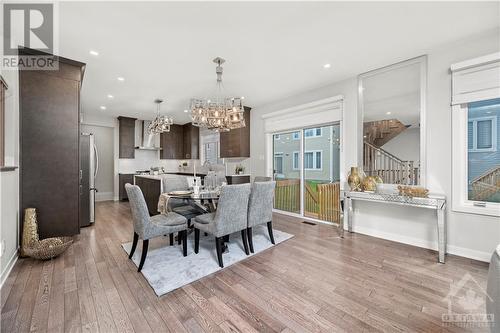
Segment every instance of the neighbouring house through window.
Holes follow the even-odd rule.
[[[497,185],[500,183],[500,152],[498,149],[500,146],[500,137],[497,135],[500,130],[500,99],[495,99],[477,102],[468,103],[467,118],[468,123],[467,130],[467,142],[468,152],[467,156],[468,174],[468,199],[473,200],[495,202],[500,202],[500,191]]]

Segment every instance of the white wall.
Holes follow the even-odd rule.
[[[0,285],[3,283],[17,257],[17,250],[19,246],[19,227],[18,223],[19,209],[19,168],[14,171],[0,172],[0,241],[1,251],[0,270],[1,274],[0,279]],[[6,91],[5,126],[5,166],[19,166],[19,113],[18,72],[9,70],[0,72],[10,88]]]
[[[420,128],[408,128],[399,134],[384,145],[381,148],[385,150],[394,155],[400,159],[404,161],[420,161]]]
[[[94,134],[94,140],[98,153],[98,161],[99,163],[97,176],[95,182],[95,187],[99,190],[96,194],[96,201],[113,200],[114,198],[114,128],[105,126],[89,125],[81,124],[81,132],[91,133]]]
[[[451,77],[448,70],[452,63],[499,51],[499,29],[440,47],[422,51],[428,55],[427,126],[426,140],[427,148],[427,186],[431,192],[444,193],[448,198],[447,216],[448,224],[448,252],[467,257],[488,261],[496,245],[500,243],[500,222],[497,218],[479,215],[451,212],[451,107]],[[251,131],[251,160],[244,162],[249,164],[253,175],[265,175],[265,139],[262,116],[263,114],[337,95],[344,95],[343,143],[344,159],[344,169],[360,164],[361,140],[357,134],[361,133],[357,107],[357,77],[296,95],[252,110]],[[354,203],[354,231],[428,248],[437,249],[435,217],[433,212],[421,209],[396,206],[370,203]]]

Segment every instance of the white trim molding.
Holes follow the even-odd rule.
[[[11,272],[13,268],[19,257],[18,250],[19,249],[16,249],[6,266],[4,270],[1,272],[0,283],[0,289],[2,288],[4,284]]]

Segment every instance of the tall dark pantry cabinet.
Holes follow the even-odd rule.
[[[21,225],[25,208],[32,207],[37,209],[38,222],[40,238],[75,235],[79,233],[79,174],[80,170],[79,153],[80,91],[85,67],[83,63],[60,57],[56,57],[59,66],[58,70],[19,70],[20,130],[20,195]],[[22,49],[19,54],[36,54],[34,50]]]

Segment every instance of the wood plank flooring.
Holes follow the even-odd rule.
[[[484,288],[486,284],[487,264],[454,256],[448,256],[446,265],[436,263],[436,252],[361,235],[346,233],[345,239],[340,239],[335,226],[302,224],[300,220],[275,214],[274,228],[296,235],[295,237],[273,248],[184,287],[158,298],[119,245],[132,240],[132,229],[128,203],[105,202],[96,204],[96,225],[82,229],[71,248],[59,258],[44,262],[24,258],[17,262],[1,291],[1,332],[365,332],[445,332],[464,331],[463,327],[442,327],[441,315],[447,312],[446,296],[451,282],[457,282],[468,272]]]

